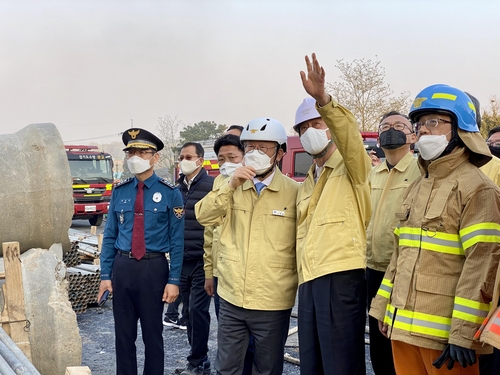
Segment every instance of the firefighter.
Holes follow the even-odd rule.
[[[399,236],[396,248],[377,295],[372,302],[370,315],[378,319],[381,332],[391,338],[396,374],[479,374],[476,355],[491,352],[491,346],[484,346],[472,339],[488,312],[493,292],[495,275],[500,255],[500,189],[478,169],[491,159],[491,155],[477,128],[475,106],[465,93],[447,85],[439,84],[427,87],[419,93],[413,103],[409,114],[417,133],[417,145],[420,154],[418,162],[423,174],[406,191],[401,208],[396,214],[400,224],[395,233]]]
[[[282,374],[284,347],[287,337],[291,310],[294,305],[297,285],[295,249],[295,206],[298,183],[283,175],[277,166],[286,151],[286,132],[282,124],[275,119],[257,118],[248,123],[244,128],[241,138],[244,148],[244,165],[236,169],[232,177],[216,191],[210,192],[199,204],[196,212],[198,221],[206,227],[222,222],[217,270],[218,274],[218,293],[220,297],[220,307],[218,331],[218,348],[215,366],[218,374],[241,374],[250,336],[253,337],[255,354],[252,373],[267,374]]]
[[[305,375],[316,374],[365,375],[365,353],[364,334],[366,318],[365,254],[366,246],[366,228],[370,220],[371,210],[368,177],[371,170],[371,163],[366,151],[354,116],[325,92],[325,73],[313,53],[312,64],[306,55],[307,76],[301,71],[302,82],[306,91],[312,98],[305,99],[297,111],[294,129],[298,132],[302,146],[315,160],[297,195],[297,257],[299,284],[298,328],[300,347],[300,372]]]
[[[500,142],[500,128],[493,128],[488,133],[488,138],[485,140],[492,154],[492,159],[484,165],[480,167],[480,170],[493,181],[496,185],[500,187],[500,162],[499,155],[500,147],[495,146]],[[480,375],[491,375],[496,374],[498,368],[500,370],[500,350],[496,348],[493,348],[493,354],[483,355],[479,356],[479,361]],[[466,92],[474,105],[476,110],[476,120],[479,130],[481,127],[481,123],[480,104],[477,98],[470,93]]]
[[[403,195],[406,189],[420,174],[416,159],[410,149],[415,142],[416,138],[412,125],[408,117],[398,112],[392,111],[382,116],[379,126],[379,142],[386,158],[382,163],[372,169],[370,176],[371,188],[371,199],[373,213],[367,231],[367,266],[366,270],[368,305],[375,296],[391,258],[394,247],[394,230],[397,224],[395,213],[402,204]],[[377,319],[369,316],[370,340],[370,356],[373,369],[376,375],[388,375],[395,374],[390,341],[379,332]]]

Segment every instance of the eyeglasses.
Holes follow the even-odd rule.
[[[150,154],[154,154],[155,153],[154,151],[146,150],[126,150],[125,153],[126,158],[129,158],[135,155],[137,155],[141,157],[144,157]]]
[[[196,156],[186,155],[180,155],[178,158],[178,160],[179,162],[185,160],[189,160],[187,161],[193,160],[197,160],[199,158],[196,154]]]
[[[256,146],[254,145],[246,144],[244,147],[244,149],[246,153],[255,150],[262,154],[267,154],[268,150],[273,150],[278,146],[268,146],[260,145]]]
[[[405,124],[400,122],[397,122],[393,124],[387,123],[383,123],[379,125],[379,133],[381,133],[387,131],[391,128],[394,128],[395,130],[402,131],[406,128],[413,132],[413,130]]]
[[[305,133],[310,127],[312,127],[316,129],[321,129],[323,125],[324,124],[318,121],[313,120],[311,121],[306,121],[301,124],[299,128],[300,133],[299,134],[301,135]]]
[[[414,123],[414,127],[416,132],[418,133],[421,127],[425,125],[427,129],[431,130],[432,129],[437,127],[439,123],[439,122],[450,123],[451,125],[452,121],[450,121],[438,118],[434,118],[436,119],[429,119],[424,122],[418,122]]]
[[[500,148],[500,141],[492,142],[488,142],[488,141],[486,142],[487,146],[496,148]]]

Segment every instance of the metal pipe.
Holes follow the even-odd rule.
[[[34,366],[27,358],[21,350],[7,334],[4,329],[0,327],[0,339],[17,357],[26,368],[31,371],[31,374],[36,375],[41,375],[38,371]]]
[[[0,340],[0,354],[17,375],[33,375],[33,373],[26,368],[23,364],[11,350]]]
[[[0,374],[5,375],[16,375],[16,374],[12,368],[9,365],[4,358],[0,355]]]

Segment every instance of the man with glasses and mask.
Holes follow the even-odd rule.
[[[365,272],[366,229],[371,215],[370,196],[368,177],[371,170],[370,158],[367,154],[354,116],[325,92],[325,72],[313,53],[311,62],[306,55],[307,74],[301,71],[302,82],[305,90],[312,98],[305,99],[296,112],[295,129],[299,134],[303,147],[315,160],[297,195],[297,257],[299,284],[298,331],[299,335],[301,374],[323,374],[358,375],[365,374],[365,351],[364,334],[366,318],[366,295]]]
[[[137,337],[137,323],[140,319],[145,352],[144,374],[164,375],[164,351],[161,320],[164,304],[174,302],[178,296],[184,244],[182,229],[184,225],[184,211],[182,197],[178,189],[168,182],[159,178],[152,170],[159,159],[158,152],[164,147],[163,142],[150,132],[139,128],[125,130],[122,137],[128,168],[136,176],[119,183],[113,190],[104,235],[101,254],[101,280],[98,296],[98,302],[105,292],[113,293],[113,313],[115,325],[116,374],[137,375],[137,362],[135,341]],[[170,253],[170,270],[165,254]]]
[[[447,85],[440,84],[427,87],[419,93],[414,101],[409,114],[417,134],[417,146],[420,152],[418,163],[422,173],[406,190],[401,208],[396,212],[399,223],[395,231],[398,243],[380,288],[371,305],[370,315],[379,320],[380,332],[391,338],[396,374],[478,374],[477,354],[491,353],[492,348],[473,339],[489,311],[500,254],[500,189],[478,169],[492,159],[489,150],[481,136],[476,121],[476,108],[468,96],[462,91]]]
[[[367,265],[366,274],[368,307],[380,287],[385,272],[388,266],[395,246],[394,231],[398,223],[395,213],[400,207],[403,201],[403,195],[407,187],[421,174],[416,160],[409,148],[415,143],[416,139],[412,124],[407,116],[395,111],[383,115],[378,128],[380,146],[383,150],[386,158],[384,162],[373,168],[370,175],[372,211],[371,220],[367,230]],[[395,374],[390,340],[381,334],[378,328],[378,320],[369,316],[370,340],[370,355],[373,369],[376,375],[388,375]]]
[[[197,220],[206,226],[222,223],[217,267],[218,275],[218,293],[220,297],[220,307],[218,331],[218,350],[215,368],[218,374],[241,374],[250,337],[254,340],[255,355],[253,363],[253,373],[266,374],[282,374],[284,347],[287,337],[291,310],[294,305],[297,283],[295,248],[295,206],[298,183],[283,175],[277,166],[286,151],[287,136],[283,125],[276,120],[268,118],[257,118],[248,123],[244,128],[240,138],[244,146],[244,165],[234,170],[234,174],[216,191],[210,192],[197,206]]]
[[[210,374],[211,365],[208,356],[208,343],[210,327],[210,316],[209,309],[211,298],[204,290],[205,278],[203,258],[204,254],[204,227],[197,222],[195,215],[195,204],[204,197],[212,190],[214,180],[203,167],[204,150],[200,143],[188,142],[181,147],[179,158],[180,177],[177,181],[177,186],[182,193],[185,210],[184,245],[184,256],[180,284],[181,296],[183,304],[182,317],[186,321],[188,338],[191,349],[185,368],[179,368],[175,371],[183,375]]]

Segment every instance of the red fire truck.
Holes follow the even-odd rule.
[[[74,212],[73,219],[88,219],[90,224],[96,226],[101,225],[104,215],[108,213],[109,204],[111,197],[113,182],[113,162],[110,154],[98,151],[98,146],[72,145],[65,145],[67,155],[69,163],[73,185]]]

